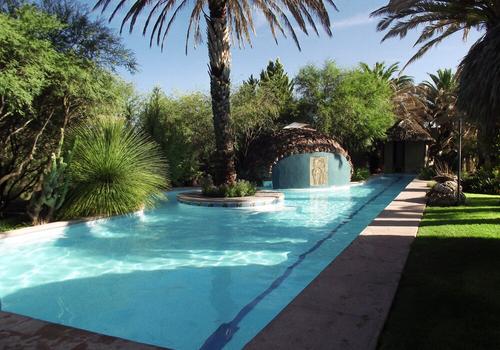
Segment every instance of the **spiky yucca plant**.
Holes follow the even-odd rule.
[[[100,118],[91,124],[81,124],[71,132],[76,144],[73,153],[73,159],[69,167],[72,183],[64,213],[66,217],[103,216],[129,213],[145,207],[150,207],[159,199],[163,197],[163,192],[168,186],[166,160],[162,158],[159,148],[143,134],[131,128],[124,120],[115,118]]]

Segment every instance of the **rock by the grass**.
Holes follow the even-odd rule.
[[[462,204],[465,202],[465,196],[461,191],[459,200],[457,202],[457,183],[454,181],[446,181],[441,183],[437,183],[426,195],[428,204],[430,206],[452,206]]]

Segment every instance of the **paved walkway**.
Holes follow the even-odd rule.
[[[368,350],[376,348],[378,336],[382,329],[390,308],[413,240],[416,235],[425,205],[426,181],[413,180],[407,187],[361,234],[346,250],[342,253],[268,325],[251,341],[246,346],[246,350],[281,349],[291,350],[350,349]]]
[[[74,328],[42,321],[19,315],[6,312],[0,312],[0,349],[5,350],[155,350],[160,348],[113,337],[90,332]]]

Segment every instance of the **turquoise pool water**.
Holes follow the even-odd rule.
[[[156,209],[140,214],[109,219],[0,240],[0,301],[3,310],[132,340],[177,349],[240,349],[254,336],[320,273],[413,178],[406,176],[383,176],[362,185],[327,190],[285,191],[286,199],[282,208],[256,210],[195,207],[176,203],[174,191],[168,194],[169,200]]]

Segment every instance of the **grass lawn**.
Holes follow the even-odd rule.
[[[379,340],[379,349],[393,349],[397,350],[414,349],[465,349],[469,350],[486,349],[500,349],[500,196],[468,194],[466,205],[459,207],[427,208],[416,239],[413,244],[390,314]]]

